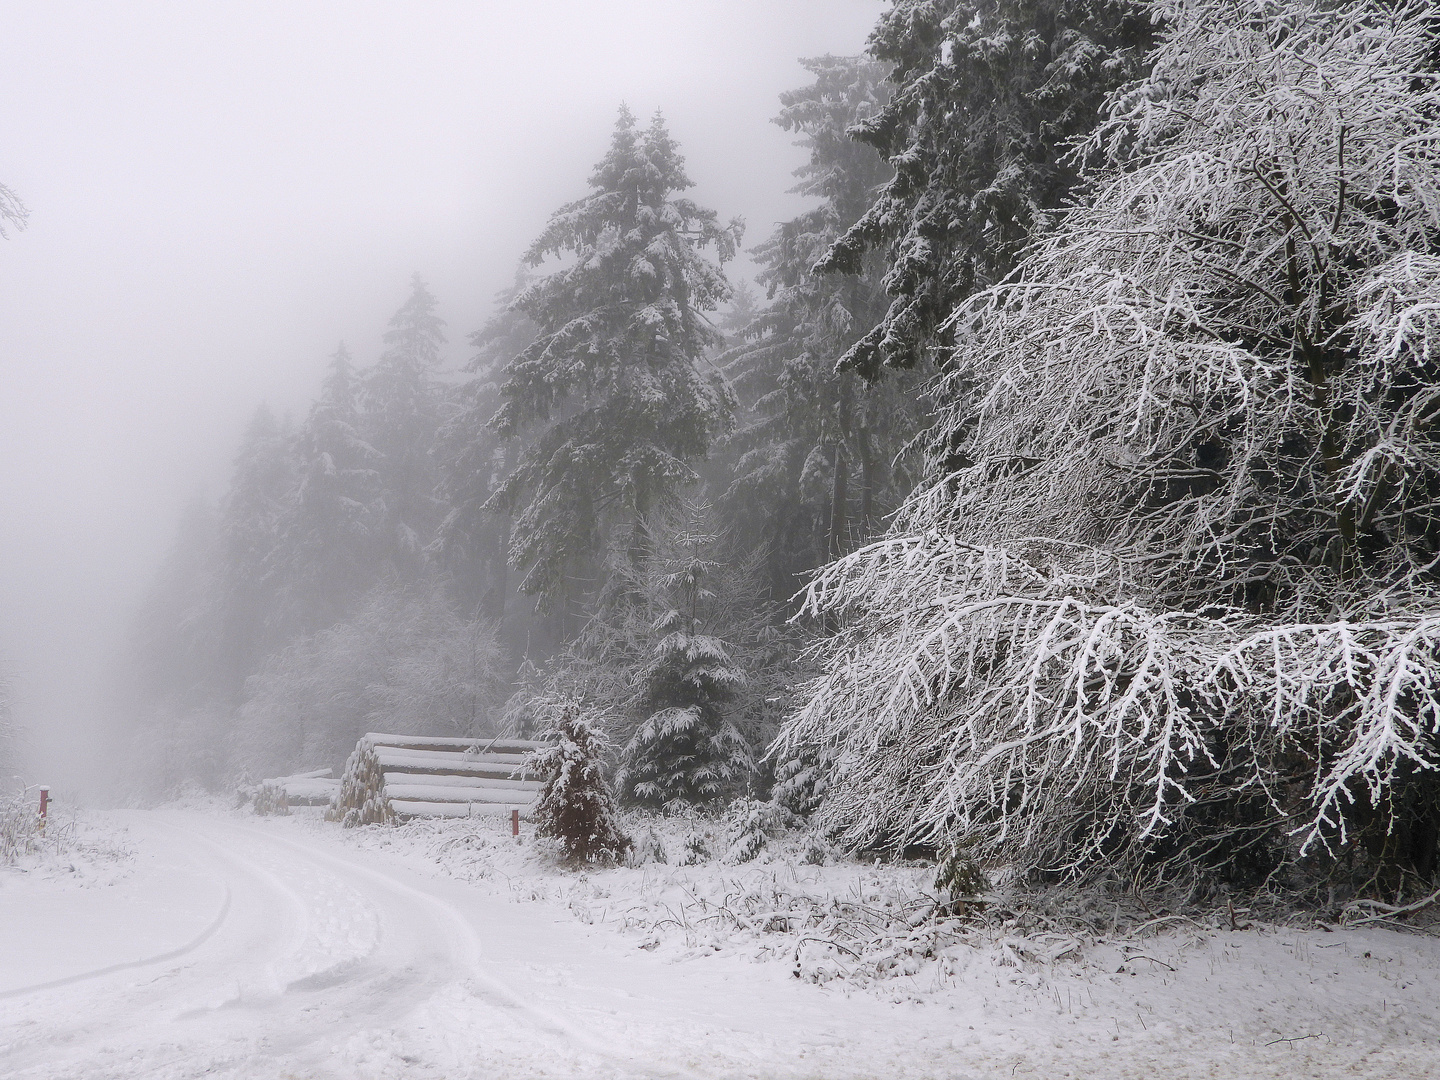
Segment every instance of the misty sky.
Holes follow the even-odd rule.
[[[785,192],[803,155],[773,123],[779,92],[809,82],[797,56],[858,52],[883,5],[877,0],[733,0],[400,2],[67,3],[48,0],[9,6],[0,43],[0,178],[30,206],[30,228],[0,243],[0,656],[21,674],[21,711],[36,751],[29,780],[73,777],[79,747],[104,717],[98,690],[122,626],[170,542],[180,507],[193,493],[219,494],[245,420],[261,400],[301,415],[338,340],[345,339],[360,364],[374,361],[384,325],[418,269],[430,282],[450,327],[449,366],[466,359],[465,337],[488,317],[491,299],[554,208],[586,193],[585,178],[606,147],[622,99],[642,118],[661,107],[686,156],[698,200],[726,217],[744,215],[751,246],[803,205]]]

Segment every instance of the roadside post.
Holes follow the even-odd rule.
[[[50,789],[47,785],[39,787],[39,828],[40,832],[44,832],[48,816],[48,808]]]
[[[519,827],[519,808],[512,808],[511,817],[512,835],[518,839],[520,834]]]

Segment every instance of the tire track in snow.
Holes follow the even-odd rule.
[[[227,884],[220,909],[214,920],[192,940],[175,949],[145,958],[119,963],[98,969],[58,979],[0,992],[0,1000],[36,993],[110,975],[118,972],[169,962],[193,952],[213,936],[229,917],[233,893]]]
[[[302,855],[353,876],[359,876],[420,908],[427,910],[435,921],[450,928],[447,940],[461,944],[459,965],[472,985],[472,993],[484,1003],[519,1017],[539,1033],[561,1037],[595,1055],[623,1067],[628,1075],[647,1076],[660,1080],[706,1080],[699,1074],[679,1066],[656,1068],[637,1067],[620,1048],[528,1001],[484,968],[481,942],[472,924],[452,905],[436,896],[399,880],[384,871],[334,855],[315,846],[246,826],[232,825],[236,829],[286,847]]]

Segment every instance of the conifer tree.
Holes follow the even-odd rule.
[[[294,488],[292,436],[265,405],[258,408],[243,437],[220,519],[222,563],[220,592],[222,656],[230,694],[238,694],[244,681],[277,640],[274,559],[286,497]]]
[[[377,452],[360,437],[359,383],[343,342],[334,354],[320,394],[298,434],[295,447],[298,481],[288,500],[279,529],[279,547],[272,561],[281,580],[282,618],[286,626],[303,632],[334,624],[347,615],[352,601],[376,575],[374,535],[378,493]]]
[[[585,718],[576,704],[570,703],[561,708],[557,720],[539,736],[553,745],[533,754],[527,768],[543,778],[534,813],[538,834],[560,840],[567,859],[573,862],[617,862],[633,844],[619,827],[612,795],[604,774],[605,745],[601,736]]]
[[[715,213],[677,194],[691,186],[676,146],[659,114],[641,131],[630,112],[622,107],[609,150],[590,178],[591,194],[558,210],[526,256],[532,266],[558,255],[568,264],[530,286],[514,304],[539,329],[536,340],[506,365],[495,430],[507,436],[539,428],[489,504],[492,510],[515,513],[510,551],[514,565],[529,568],[521,587],[549,602],[560,598],[567,574],[594,566],[614,528],[623,529],[637,558],[643,553],[648,518],[679,487],[696,479],[692,464],[705,456],[713,436],[730,422],[730,396],[705,368],[704,353],[721,339],[704,315],[722,303],[730,291],[719,265],[734,254],[741,224],[719,225]],[[717,262],[702,254],[711,247]]]
[[[732,656],[733,646],[712,631],[717,582],[724,567],[715,557],[720,535],[705,528],[708,505],[691,506],[686,526],[648,568],[652,577],[652,652],[636,674],[642,690],[637,703],[642,719],[623,750],[620,788],[628,800],[659,807],[675,803],[704,803],[718,798],[753,769],[747,743],[731,721],[727,708],[745,682],[745,675]]]
[[[801,62],[816,78],[812,84],[781,95],[783,109],[774,122],[798,135],[811,157],[796,173],[801,181],[792,192],[821,200],[813,209],[782,225],[754,251],[769,301],[741,331],[742,341],[720,358],[747,410],[726,448],[738,455],[733,478],[719,504],[726,518],[750,546],[767,548],[772,587],[782,596],[794,591],[796,576],[850,549],[852,535],[864,539],[913,484],[914,477],[890,469],[901,448],[923,425],[916,375],[903,373],[869,384],[852,371],[836,371],[836,361],[884,316],[883,257],[876,251],[865,256],[854,273],[815,274],[813,266],[862,214],[894,171],[872,148],[849,138],[848,129],[881,111],[889,97],[882,65],[862,58],[829,56]]]
[[[1153,33],[1151,7],[1136,0],[896,0],[870,36],[868,51],[875,60],[891,67],[894,93],[884,108],[859,122],[854,134],[897,165],[895,174],[865,212],[817,263],[819,271],[863,272],[865,252],[884,248],[889,266],[884,285],[893,299],[883,318],[847,350],[843,363],[873,378],[883,367],[910,368],[927,362],[931,347],[950,344],[946,320],[958,301],[1006,276],[1029,238],[1051,227],[1077,184],[1077,169],[1068,153],[1071,141],[1095,127],[1107,94],[1140,73]]]
[[[497,622],[506,619],[508,599],[515,588],[508,571],[511,522],[508,512],[489,512],[484,508],[515,464],[524,435],[502,434],[489,424],[501,404],[499,381],[503,366],[533,343],[536,329],[527,316],[511,305],[525,288],[527,276],[522,268],[512,285],[497,296],[498,313],[469,338],[475,352],[464,369],[473,377],[456,388],[448,398],[450,412],[438,433],[435,453],[439,475],[438,493],[447,510],[438,530],[437,545],[446,568],[453,574],[466,602]]]
[[[440,421],[440,391],[434,373],[440,361],[440,348],[445,342],[444,321],[435,314],[436,300],[418,273],[411,278],[411,295],[391,319],[383,340],[387,347],[375,365],[363,377],[361,398],[365,440],[379,453],[383,550],[395,571],[408,578],[417,576],[423,561],[422,552],[432,540],[442,512],[435,492],[436,474],[430,453]]]

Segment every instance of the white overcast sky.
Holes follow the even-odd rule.
[[[803,155],[770,120],[780,92],[808,81],[798,56],[857,53],[884,5],[877,0],[471,0],[467,2],[72,2],[31,0],[8,5],[0,45],[0,179],[30,206],[30,228],[0,242],[0,655],[21,675],[21,712],[35,746],[31,779],[67,775],[66,759],[100,719],[98,684],[125,620],[170,542],[180,506],[193,493],[219,494],[243,424],[260,401],[301,414],[337,341],[346,340],[361,363],[374,359],[381,331],[417,269],[430,281],[449,323],[452,365],[552,209],[583,194],[622,100],[643,118],[662,108],[686,156],[698,199],[725,217],[744,215],[752,245],[802,205],[785,192]]]

